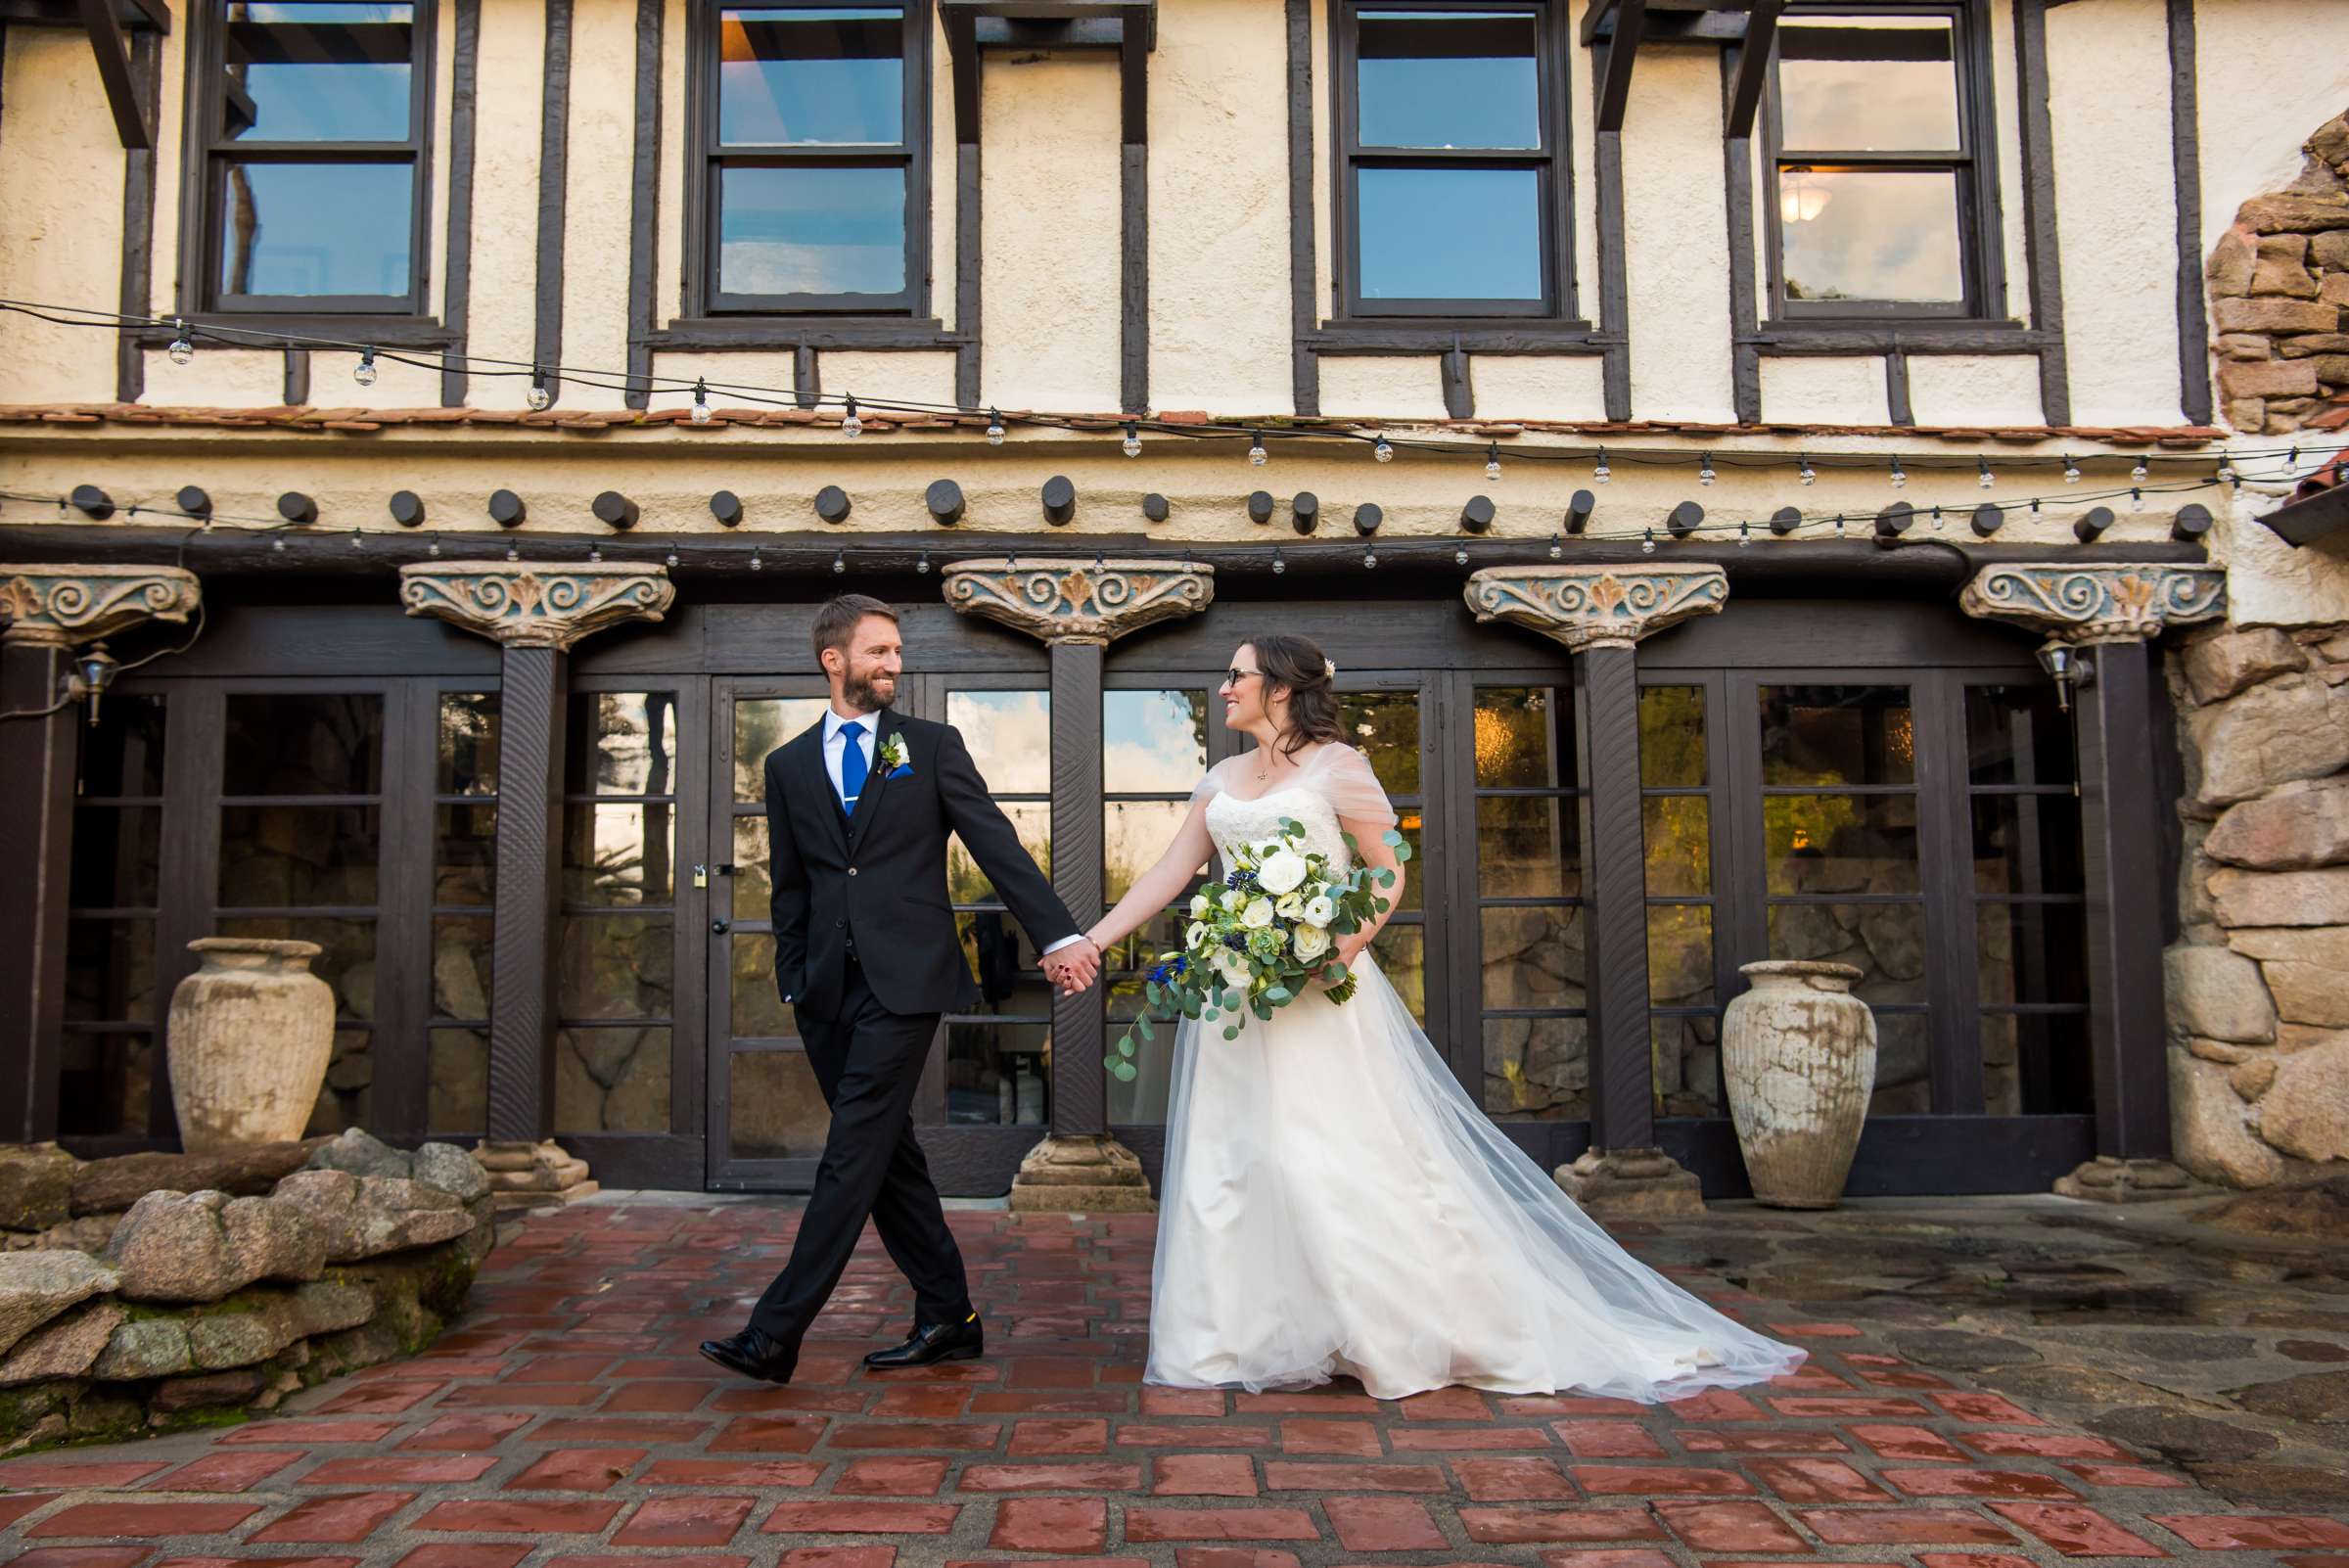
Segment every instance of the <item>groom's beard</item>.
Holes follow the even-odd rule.
[[[850,706],[863,712],[872,713],[888,707],[894,696],[896,676],[851,675],[844,680],[843,695]],[[887,681],[888,691],[886,695],[875,687],[878,681]]]

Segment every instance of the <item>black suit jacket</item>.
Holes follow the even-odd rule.
[[[846,980],[845,953],[851,938],[877,1000],[893,1014],[961,1011],[976,998],[947,894],[947,836],[956,833],[1038,949],[1080,931],[979,775],[961,735],[953,727],[882,710],[873,764],[852,819],[843,812],[824,761],[822,720],[767,756],[764,767],[777,984],[783,1000],[819,1019],[838,1017]],[[892,778],[878,754],[895,735],[903,737],[911,773]]]

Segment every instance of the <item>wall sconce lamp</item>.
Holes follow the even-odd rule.
[[[2094,665],[2085,650],[2059,640],[2051,640],[2038,649],[2037,660],[2055,684],[2059,711],[2069,714],[2073,692],[2094,682]]]
[[[118,669],[118,662],[105,650],[103,642],[95,643],[75,658],[67,681],[68,696],[72,700],[87,702],[89,726],[97,727],[100,717],[100,698],[111,685]]]

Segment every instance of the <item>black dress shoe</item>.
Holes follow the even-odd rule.
[[[788,1383],[796,1367],[796,1354],[754,1327],[747,1327],[732,1337],[703,1341],[699,1346],[700,1354],[718,1364],[747,1377],[782,1384]]]
[[[974,1310],[964,1320],[927,1326],[917,1325],[911,1337],[897,1347],[868,1354],[863,1360],[866,1366],[882,1369],[923,1366],[942,1361],[976,1359],[984,1354],[984,1330],[978,1314]]]

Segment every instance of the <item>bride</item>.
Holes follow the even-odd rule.
[[[1576,1392],[1650,1403],[1773,1378],[1795,1369],[1807,1354],[1744,1329],[1627,1255],[1497,1128],[1457,1083],[1367,952],[1376,926],[1340,937],[1334,953],[1360,982],[1343,1005],[1313,990],[1225,1041],[1221,1025],[1183,1021],[1175,1034],[1145,1382],[1177,1386],[1299,1387],[1350,1374],[1373,1397],[1391,1400],[1453,1384],[1508,1393]],[[1366,863],[1397,873],[1381,896],[1399,902],[1403,868],[1382,836],[1398,819],[1365,757],[1343,742],[1333,668],[1308,639],[1276,634],[1242,643],[1221,686],[1225,722],[1257,743],[1209,771],[1162,858],[1088,935],[1104,951],[1182,896],[1208,855],[1274,834],[1284,816],[1303,824],[1310,846],[1349,865],[1341,834],[1352,834]]]

